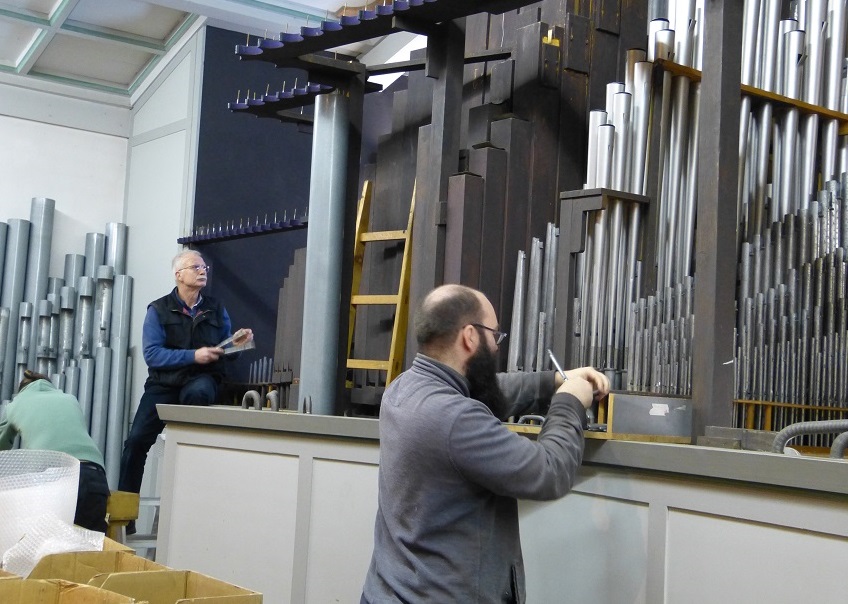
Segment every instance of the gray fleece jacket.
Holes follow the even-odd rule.
[[[569,394],[554,394],[554,372],[500,374],[498,379],[508,400],[515,401],[511,416],[541,409],[550,400],[546,421],[536,442],[510,431],[481,402],[470,398],[468,381],[453,369],[419,353],[412,366],[388,387],[381,403],[380,432],[379,506],[376,519],[374,550],[361,601],[373,604],[388,602],[480,603],[525,601],[524,572],[519,535],[517,499],[550,500],[564,496],[571,487],[583,456],[585,411],[579,401]]]

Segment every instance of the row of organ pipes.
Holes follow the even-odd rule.
[[[126,431],[132,368],[129,343],[133,280],[126,272],[127,225],[108,222],[104,233],[86,233],[85,254],[66,254],[62,278],[49,276],[55,206],[55,201],[47,198],[32,198],[30,220],[12,219],[0,223],[0,265],[3,269],[0,284],[0,391],[0,408],[12,398],[27,367],[48,376],[54,385],[78,398],[91,435],[104,455],[110,487],[117,488],[121,453]]]
[[[629,50],[625,56],[625,82],[608,84],[605,108],[590,111],[586,189],[606,188],[645,196],[649,154],[658,154],[657,199],[650,200],[658,217],[655,241],[644,241],[645,223],[638,203],[614,200],[606,209],[588,213],[585,251],[577,255],[571,366],[590,365],[604,369],[617,390],[690,396],[694,321],[695,260],[700,82],[667,69],[654,79],[655,58],[701,69],[703,1],[650,2],[647,51]],[[792,403],[779,409],[771,425],[763,420],[761,406],[755,417],[746,417],[748,406],[738,405],[735,421],[738,426],[777,430],[796,421],[845,418],[840,410],[848,408],[848,335],[846,297],[848,229],[848,136],[839,134],[840,121],[743,94],[740,118],[738,209],[738,242],[738,275],[735,374],[737,399]],[[741,83],[843,114],[848,113],[844,68],[846,53],[846,1],[810,0],[791,3],[792,17],[780,18],[781,1],[745,0]],[[545,249],[556,248],[550,225],[546,244],[534,239],[529,270],[524,252],[519,254],[511,334],[521,334],[510,343],[507,370],[550,368],[539,356],[552,342],[541,326],[553,319],[544,288],[551,281]],[[646,270],[656,270],[656,291],[644,293],[641,281]],[[656,267],[643,267],[640,258],[646,246],[655,246]],[[648,148],[650,130],[659,127],[659,149]],[[660,115],[652,114],[652,96],[660,95]],[[811,436],[808,444],[823,444],[823,436]]]

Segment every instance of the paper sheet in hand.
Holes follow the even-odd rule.
[[[253,339],[238,345],[233,343],[244,336],[244,330],[238,330],[235,334],[221,342],[216,347],[224,349],[224,354],[231,354],[245,350],[253,349],[256,347]]]

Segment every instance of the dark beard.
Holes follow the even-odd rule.
[[[470,386],[470,396],[486,405],[498,419],[505,420],[509,406],[496,378],[497,357],[487,346],[481,345],[478,350],[468,361],[465,374]]]

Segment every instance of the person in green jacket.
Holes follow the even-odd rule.
[[[48,377],[27,369],[20,384],[18,393],[6,407],[6,414],[0,422],[0,450],[11,449],[16,435],[21,434],[21,449],[52,450],[68,454],[80,460],[79,487],[74,521],[78,526],[105,533],[107,528],[106,515],[107,501],[110,493],[104,468],[104,459],[96,444],[89,435],[80,404],[74,396],[65,393],[53,386]]]

